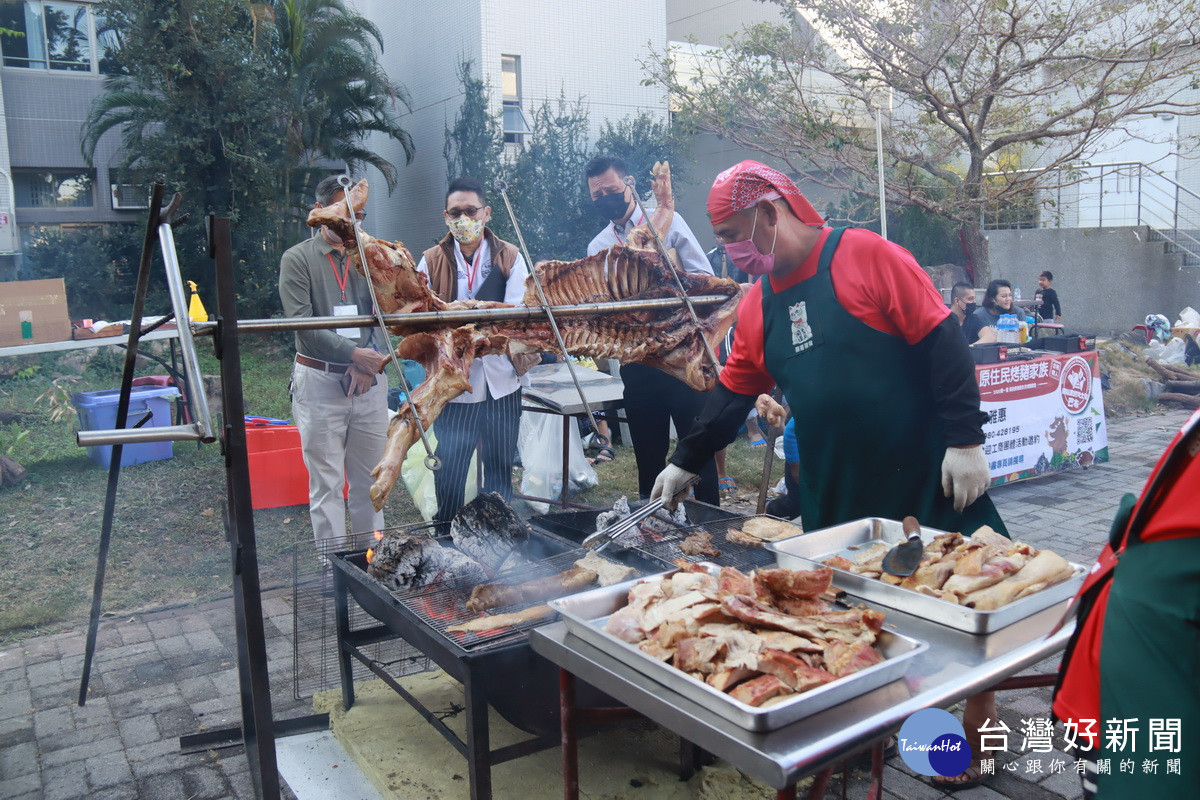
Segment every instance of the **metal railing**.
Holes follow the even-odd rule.
[[[1162,172],[1142,162],[1112,162],[1064,167],[1046,172],[1037,178],[1037,185],[1002,207],[987,207],[982,215],[985,229],[1078,228],[1126,226],[1146,226],[1169,245],[1170,250],[1181,253],[1186,264],[1200,265],[1200,193],[1186,187]],[[1000,181],[1040,171],[1031,170],[985,173],[985,181]]]

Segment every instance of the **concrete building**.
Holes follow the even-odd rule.
[[[378,236],[403,239],[414,251],[428,247],[446,232],[441,213],[447,181],[443,152],[445,129],[451,125],[462,103],[462,88],[457,73],[459,63],[470,60],[474,74],[489,86],[493,113],[504,116],[506,137],[514,148],[522,143],[525,116],[546,101],[585,99],[594,136],[605,121],[647,112],[667,116],[666,98],[660,88],[642,85],[641,63],[654,48],[662,50],[667,42],[665,3],[640,0],[614,0],[604,3],[562,3],[555,0],[460,0],[432,7],[416,0],[361,0],[357,8],[379,26],[386,38],[382,61],[389,76],[407,86],[413,100],[413,109],[401,122],[412,135],[417,152],[412,165],[399,167],[399,186],[390,198],[382,191],[374,192],[368,209]],[[403,164],[403,154],[394,143],[374,141],[371,146],[394,163]],[[373,186],[383,186],[378,175],[369,175]],[[578,190],[585,191],[582,175]]]
[[[106,49],[115,44],[104,28],[96,7],[92,2],[50,2],[46,0],[17,0],[0,4],[0,27],[24,33],[22,37],[0,36],[3,59],[0,69],[0,251],[0,278],[15,276],[17,253],[34,229],[69,230],[76,226],[139,221],[147,204],[144,187],[133,186],[109,164],[114,160],[120,137],[112,132],[97,147],[95,168],[87,166],[80,150],[80,129],[94,98],[100,93],[107,66]]]

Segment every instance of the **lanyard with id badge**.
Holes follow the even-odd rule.
[[[347,304],[346,289],[350,267],[348,257],[346,260],[343,271],[339,273],[331,253],[327,255],[331,267],[340,290],[340,304],[332,306],[333,316],[357,316],[359,313],[357,304]],[[343,337],[357,341],[361,334],[361,328],[338,328],[334,331]]]

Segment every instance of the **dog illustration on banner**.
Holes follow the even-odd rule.
[[[813,343],[813,331],[808,321],[808,314],[805,300],[789,306],[789,315],[791,322],[791,339],[795,352],[799,353],[811,347]]]

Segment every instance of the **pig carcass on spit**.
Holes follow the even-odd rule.
[[[677,272],[688,296],[717,295],[727,298],[720,304],[695,308],[701,324],[698,330],[685,307],[634,312],[601,310],[591,317],[559,317],[558,326],[570,355],[609,358],[652,365],[702,391],[712,390],[718,373],[705,357],[705,340],[714,351],[735,320],[741,290],[735,281],[681,272],[657,255],[649,229],[640,225],[631,232],[626,245],[615,245],[580,261],[545,261],[534,266],[551,306],[677,297],[680,293],[668,269]],[[412,416],[414,408],[427,429],[449,401],[471,389],[468,378],[472,361],[481,355],[560,352],[547,320],[516,321],[456,326],[448,322],[417,325],[393,324],[391,331],[404,337],[395,355],[421,362],[427,375],[390,424],[384,457],[373,471],[372,500],[381,509],[395,483],[408,450],[420,437]],[[386,314],[513,307],[503,303],[468,300],[445,302],[433,293],[425,276],[417,272],[414,259],[403,243],[378,240],[354,227],[352,210],[362,209],[368,195],[367,181],[362,179],[340,202],[312,210],[307,220],[310,227],[326,226],[344,241],[353,264],[372,282],[381,311]],[[666,234],[674,214],[668,163],[664,162],[652,169],[657,206],[651,219],[657,231]],[[524,305],[541,305],[535,285],[527,283]],[[367,265],[365,273],[358,257],[356,237],[361,238]]]

